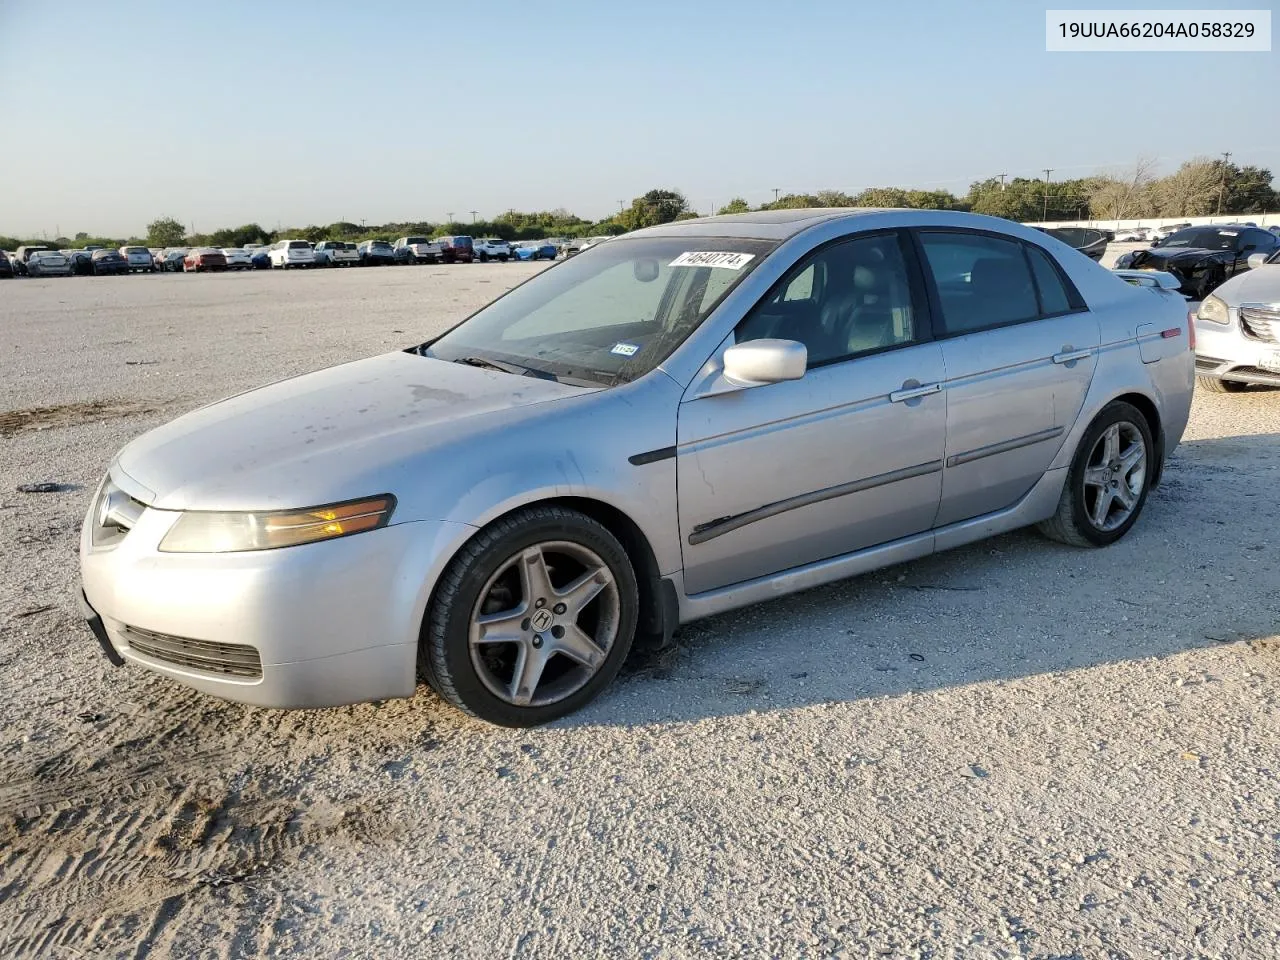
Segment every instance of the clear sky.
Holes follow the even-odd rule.
[[[570,0],[402,3],[318,0],[103,3],[0,0],[0,234],[74,232],[140,234],[149,220],[168,214],[201,231],[255,221],[265,226],[424,219],[563,207],[596,219],[653,186],[677,188],[702,212],[739,194],[755,204],[783,193],[889,185],[966,190],[970,181],[997,174],[1072,177],[1155,155],[1166,173],[1191,156],[1232,151],[1234,161],[1280,169],[1280,54],[1046,54],[1043,11],[1067,2],[951,2]],[[1124,8],[1268,8],[1275,0],[1127,1]]]

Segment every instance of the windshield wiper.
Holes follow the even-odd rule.
[[[506,364],[479,357],[467,356],[456,358],[451,362],[513,374],[526,374],[526,369],[513,364]]]

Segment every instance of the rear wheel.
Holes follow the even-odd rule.
[[[1236,393],[1246,390],[1248,385],[1238,381],[1232,381],[1211,377],[1199,376],[1197,380],[1198,388],[1206,392],[1215,394]]]
[[[504,726],[522,727],[544,723],[574,711],[592,700],[617,674],[632,644],[638,613],[638,590],[634,571],[625,550],[607,529],[580,512],[544,505],[520,511],[485,528],[464,547],[442,575],[423,626],[419,655],[420,672],[442,697],[474,716]]]
[[[1140,515],[1149,491],[1154,447],[1148,423],[1140,410],[1125,402],[1117,401],[1106,406],[1085,432],[1077,449],[1055,515],[1037,526],[1049,538],[1074,546],[1092,547],[1109,545],[1125,535]]]

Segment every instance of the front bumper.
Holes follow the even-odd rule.
[[[1280,356],[1280,343],[1272,343],[1246,336],[1241,330],[1238,308],[1230,307],[1228,326],[1196,318],[1195,322],[1196,332],[1196,353],[1195,366],[1197,375],[1245,383],[1280,387],[1280,375],[1265,369],[1261,366],[1262,359]]]
[[[274,550],[219,554],[159,553],[157,546],[178,514],[147,509],[129,534],[114,547],[102,549],[92,546],[92,509],[81,538],[81,569],[86,620],[107,653],[218,697],[265,707],[324,707],[414,694],[418,634],[433,582],[472,528],[442,521],[407,522],[331,541]]]

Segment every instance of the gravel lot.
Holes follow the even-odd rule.
[[[499,265],[0,282],[0,956],[773,957],[1275,957],[1280,950],[1279,601],[1280,393],[1197,397],[1189,433],[1131,536],[1107,551],[1076,551],[1023,532],[692,625],[662,661],[636,664],[589,710],[545,729],[512,732],[471,723],[422,689],[416,699],[303,714],[252,709],[211,699],[134,668],[112,669],[75,613],[77,527],[109,457],[131,437],[195,406],[272,380],[419,341],[539,268]],[[21,495],[15,485],[44,479],[75,485],[61,494]]]

